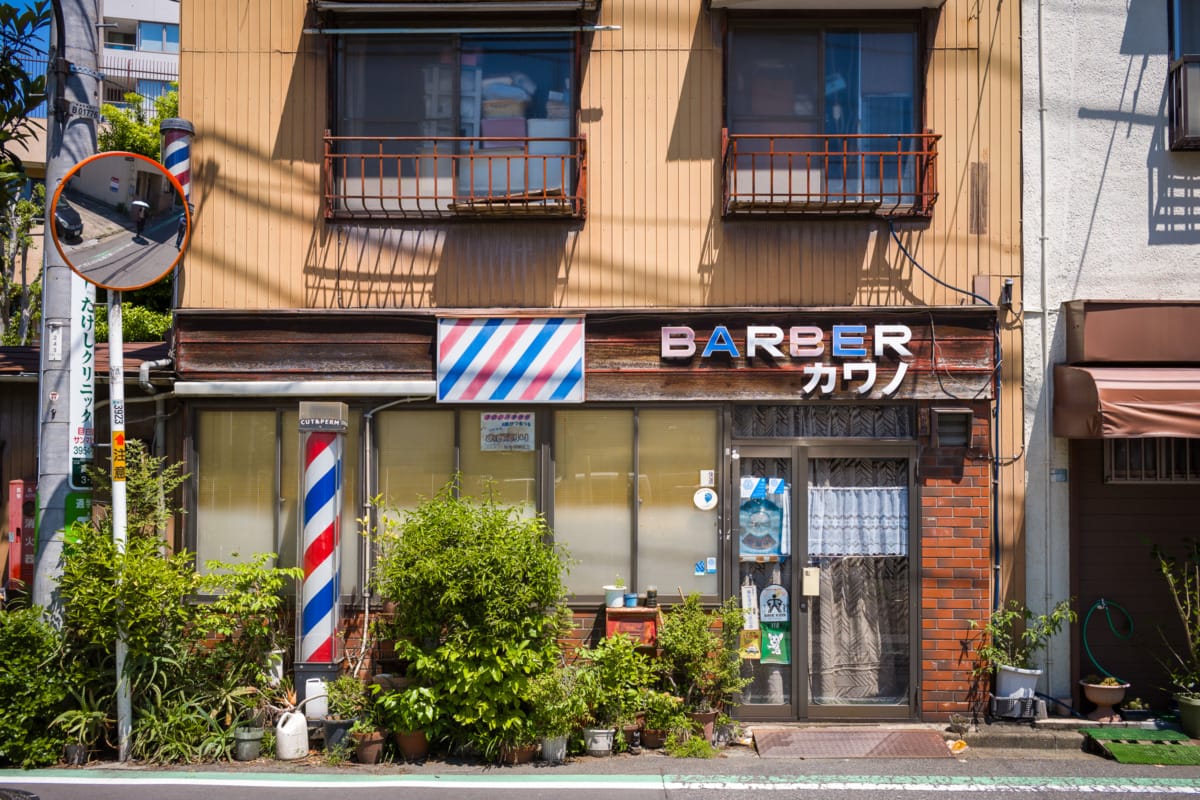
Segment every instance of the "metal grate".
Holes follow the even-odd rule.
[[[754,741],[760,757],[767,758],[948,758],[952,756],[942,734],[932,730],[898,731],[871,728],[857,729],[795,729],[754,727]]]

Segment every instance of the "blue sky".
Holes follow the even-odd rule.
[[[2,0],[5,5],[15,6],[19,8],[26,9],[32,6],[34,0]],[[46,26],[39,34],[43,44],[42,49],[44,51],[48,49],[48,39],[50,26]]]

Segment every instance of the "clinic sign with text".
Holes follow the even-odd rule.
[[[799,368],[806,378],[801,390],[804,395],[831,395],[841,388],[862,396],[872,394],[882,397],[892,396],[902,383],[913,355],[908,345],[912,338],[910,326],[900,324],[835,324],[827,328],[814,325],[777,326],[773,325],[750,325],[734,330],[720,323],[707,335],[697,333],[693,327],[680,325],[662,326],[660,355],[664,361],[707,360],[762,359],[778,366]],[[883,384],[879,381],[894,364],[894,372]]]

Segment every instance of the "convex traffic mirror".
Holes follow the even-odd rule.
[[[86,281],[111,291],[131,291],[156,283],[173,270],[190,241],[192,216],[179,181],[158,163],[142,155],[128,152],[106,152],[87,158],[74,167],[55,190],[50,212],[52,239],[67,265]]]

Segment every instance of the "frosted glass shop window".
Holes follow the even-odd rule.
[[[376,491],[383,496],[386,506],[400,512],[413,509],[423,501],[436,495],[452,478],[454,471],[454,435],[455,417],[453,411],[386,411],[375,416],[375,435],[378,469]]]
[[[517,506],[522,517],[533,517],[537,512],[536,464],[537,447],[527,450],[485,450],[481,442],[481,414],[490,412],[464,411],[460,413],[461,492],[463,496],[479,499],[493,491],[496,501],[506,505]]]
[[[197,419],[197,498],[195,512],[196,550],[198,566],[202,569],[206,560],[246,561],[253,552],[275,552],[276,468],[276,415],[274,411],[201,411]]]
[[[563,411],[555,412],[554,538],[565,547],[574,563],[567,577],[567,586],[577,596],[601,595],[603,585],[611,584],[618,574],[631,586],[631,555],[633,447],[633,412],[629,410],[595,410]]]
[[[716,471],[718,450],[716,410],[678,410],[640,410],[638,422],[638,516],[637,591],[643,595],[648,585],[657,586],[661,595],[669,588],[669,595],[676,596],[675,587],[681,587],[685,595],[692,591],[714,596],[718,592],[717,575],[708,573],[696,576],[696,564],[718,556],[718,509],[703,511],[695,505],[695,493],[701,486],[701,471]]]

